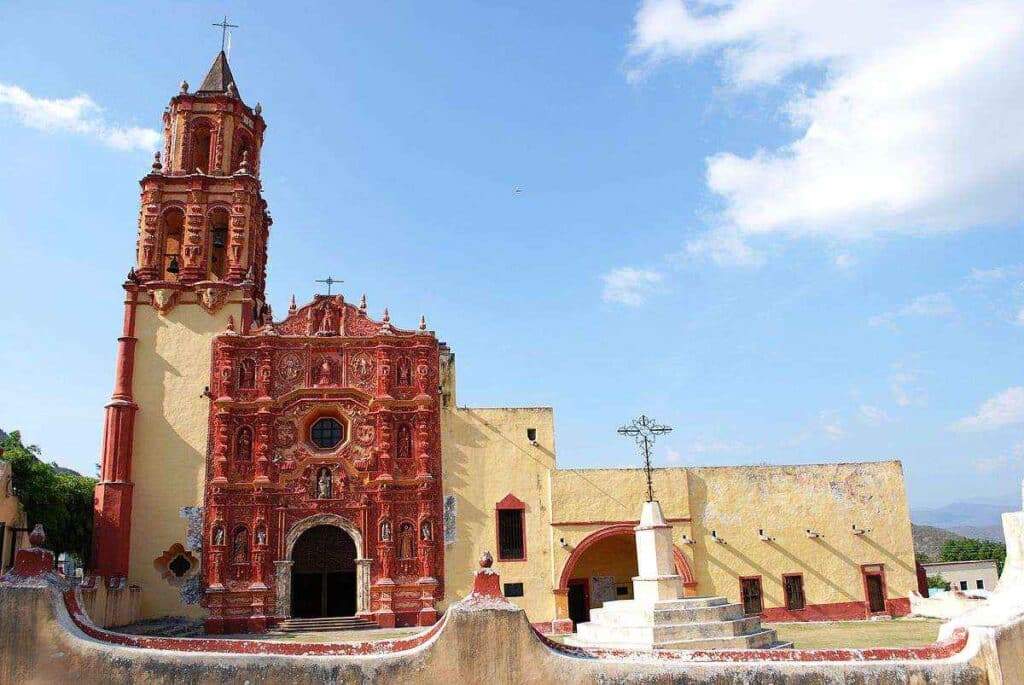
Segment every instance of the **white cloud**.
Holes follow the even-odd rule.
[[[49,99],[36,97],[18,86],[0,83],[0,113],[7,113],[25,126],[47,132],[69,132],[87,136],[115,149],[152,151],[158,146],[161,136],[157,131],[145,128],[112,125],[103,120],[101,107],[86,94],[63,99]]]
[[[664,278],[663,274],[657,271],[648,269],[638,269],[631,267],[621,267],[614,269],[601,277],[604,283],[602,298],[605,302],[621,304],[634,307],[639,306],[644,303],[649,295],[657,291]]]
[[[1024,265],[1013,265],[1009,266],[995,267],[986,269],[972,268],[970,276],[968,278],[968,282],[974,284],[983,284],[998,283],[1010,279],[1015,279],[1024,277]]]
[[[898,367],[889,378],[891,392],[895,402],[899,407],[922,406],[927,404],[927,394],[918,384],[919,374],[914,371],[903,370]]]
[[[862,420],[869,425],[877,426],[883,424],[888,423],[892,420],[887,413],[881,408],[871,405],[865,405],[859,406],[859,414]]]
[[[687,254],[697,257],[707,257],[720,266],[759,266],[764,263],[764,256],[759,252],[751,247],[738,232],[724,229],[720,229],[705,234],[688,242],[685,249]]]
[[[714,438],[709,438],[697,437],[689,447],[691,452],[698,454],[729,453],[744,452],[748,450],[748,446],[739,441]]]
[[[796,130],[789,144],[742,155],[724,150],[707,158],[706,184],[722,200],[722,209],[712,222],[712,235],[724,231],[745,246],[752,238],[821,236],[833,240],[851,240],[897,233],[924,233],[963,229],[1009,219],[1024,211],[1024,129],[1018,125],[1024,114],[1024,3],[1007,0],[863,0],[859,2],[823,2],[819,0],[645,0],[636,14],[630,50],[630,78],[640,78],[656,65],[672,59],[718,58],[736,95],[767,86],[784,85],[788,98],[781,111]]]
[[[845,437],[846,431],[839,417],[831,412],[822,412],[819,417],[821,429],[829,440],[837,440]]]
[[[874,316],[869,319],[869,325],[878,326],[893,323],[896,319],[910,317],[938,318],[950,316],[956,313],[956,307],[948,294],[940,292],[918,297],[897,310],[883,314]]]
[[[666,461],[670,463],[677,463],[681,461],[681,455],[678,451],[671,448],[666,449]]]
[[[951,428],[958,431],[985,431],[998,429],[1006,426],[1024,423],[1024,387],[1016,386],[1007,389],[985,401],[973,415],[965,417],[955,422]]]
[[[989,474],[1006,470],[1010,468],[1018,469],[1022,465],[1024,465],[1024,443],[1018,443],[1012,447],[1010,451],[995,457],[985,458],[974,458],[973,463],[976,470],[982,474]]]
[[[841,270],[845,271],[851,269],[856,265],[857,261],[855,257],[847,253],[843,253],[835,256],[833,260],[834,265]]]

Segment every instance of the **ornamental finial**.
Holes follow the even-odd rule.
[[[390,321],[390,316],[388,308],[385,308],[383,313],[383,317],[382,321],[385,323],[389,323]]]
[[[248,150],[243,150],[238,170],[238,173],[245,174],[249,174],[248,163]]]
[[[189,85],[187,81],[183,80],[180,85],[180,93],[182,94],[186,94],[188,93]]]
[[[290,315],[294,314],[297,310],[296,300],[294,294],[292,294],[289,309],[288,311]]]
[[[419,324],[419,329],[421,332],[425,332],[427,328],[426,319],[425,320],[425,315],[421,315],[421,318]]]
[[[257,102],[255,106],[254,111],[257,116],[260,116],[262,112],[262,106],[260,102]]]
[[[154,161],[152,165],[152,172],[158,174],[162,172],[161,153],[159,150],[154,153]]]
[[[227,326],[227,331],[235,332],[235,323],[233,315],[229,315]]]
[[[361,313],[365,314],[367,309],[367,300],[365,292],[361,297],[359,307]]]
[[[40,547],[46,542],[46,533],[41,523],[37,523],[32,530],[29,537],[29,541],[32,547]]]
[[[493,557],[489,551],[485,551],[482,555],[479,560],[479,564],[481,568],[487,569],[492,567],[493,563]]]

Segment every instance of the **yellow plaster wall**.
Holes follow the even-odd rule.
[[[14,563],[10,550],[10,537],[15,534],[11,528],[25,528],[27,524],[26,516],[20,501],[13,492],[13,476],[10,464],[6,462],[0,461],[0,521],[6,524],[4,537],[0,542],[2,546],[0,550],[0,568],[4,568]],[[27,546],[27,533],[19,533],[16,550]]]
[[[525,609],[531,621],[551,620],[554,610],[550,580],[552,573],[550,513],[550,473],[554,466],[553,411],[549,408],[510,408],[500,409],[459,408],[442,411],[443,482],[445,496],[456,495],[456,541],[445,548],[445,605],[471,592],[472,573],[482,552],[489,551],[496,557],[495,566],[501,574],[503,582],[523,582],[525,596],[511,600]],[[497,561],[495,505],[510,492],[526,503],[525,524],[527,560],[523,561]],[[538,445],[534,446],[527,439],[526,428],[536,428]]]
[[[722,595],[739,602],[739,576],[761,576],[766,608],[784,606],[782,573],[802,573],[807,604],[865,601],[860,564],[884,563],[889,598],[906,598],[916,587],[915,559],[901,464],[897,461],[784,466],[709,467],[687,469],[695,543],[688,552],[700,560],[696,567],[700,593]],[[862,536],[852,534],[853,524],[872,531]],[[763,529],[773,542],[760,541],[757,529]],[[724,545],[710,540],[711,529],[725,541]],[[821,535],[816,539],[808,538],[805,531],[809,528]]]
[[[202,505],[207,445],[209,401],[200,395],[210,382],[211,340],[226,329],[229,315],[233,315],[236,324],[241,321],[241,308],[236,292],[222,308],[212,315],[196,304],[178,304],[165,317],[149,306],[140,305],[137,311],[135,369],[133,383],[134,397],[139,406],[135,426],[132,469],[134,488],[131,532],[130,581],[142,585],[141,618],[169,615],[202,616],[202,607],[181,605],[178,589],[169,585],[154,569],[152,561],[176,542],[186,545],[186,520],[179,515],[181,507]]]

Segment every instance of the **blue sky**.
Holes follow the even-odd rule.
[[[864,2],[851,14],[846,2],[657,2],[299,3],[286,8],[258,3],[4,3],[0,13],[0,249],[4,286],[0,291],[0,428],[20,430],[52,459],[91,474],[98,456],[103,407],[111,390],[122,280],[133,260],[140,178],[148,169],[161,111],[183,78],[198,84],[220,45],[213,23],[226,11],[236,25],[230,60],[244,100],[262,102],[268,122],[262,180],[274,218],[268,288],[275,311],[284,313],[291,293],[308,300],[317,279],[333,273],[351,300],[366,292],[372,311],[388,306],[397,325],[414,326],[420,313],[457,354],[460,405],[551,405],[555,410],[559,462],[566,466],[626,465],[638,460],[614,428],[643,411],[676,428],[657,448],[660,464],[796,463],[897,458],[904,462],[911,504],[924,507],[972,497],[1015,500],[1024,464],[1024,395],[1020,350],[1024,326],[1024,257],[1020,249],[1024,90],[1024,16],[1017,2]]]

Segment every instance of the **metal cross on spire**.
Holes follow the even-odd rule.
[[[327,295],[330,296],[333,284],[343,283],[344,281],[339,279],[335,279],[331,276],[329,276],[325,279],[318,279],[314,282],[327,284],[328,291]]]
[[[651,458],[651,451],[657,436],[667,434],[673,430],[670,426],[659,424],[645,415],[641,415],[630,423],[618,429],[619,434],[633,438],[638,448],[644,456],[648,495],[647,502],[654,501],[653,492]]]
[[[230,28],[237,28],[240,26],[236,25],[229,24],[227,20],[227,16],[225,15],[221,23],[215,23],[211,26],[220,27],[222,31],[222,45],[221,49],[222,53],[225,49],[226,43],[227,30]]]

